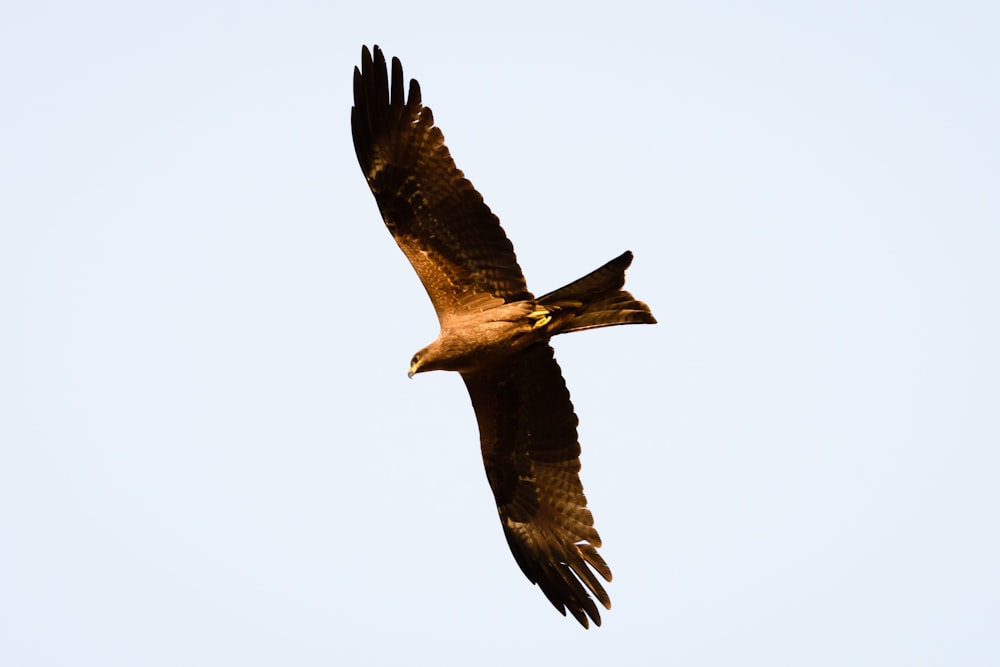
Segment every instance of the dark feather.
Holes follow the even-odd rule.
[[[570,318],[556,329],[555,334],[623,324],[645,323],[650,325],[657,322],[646,304],[636,299],[628,292],[621,289],[625,281],[625,270],[631,265],[633,254],[627,251],[599,268],[563,287],[538,298],[538,303],[558,310],[562,308],[573,313]]]
[[[352,130],[357,157],[388,229],[410,261],[424,285],[440,319],[462,309],[471,294],[487,294],[509,302],[532,298],[510,243],[495,216],[452,159],[441,131],[434,124],[431,109],[422,105],[419,83],[411,79],[408,98],[403,96],[404,78],[400,61],[393,57],[391,82],[387,74],[385,57],[377,45],[373,56],[365,46],[360,70],[355,67]]]
[[[479,423],[482,452],[487,474],[509,546],[522,571],[564,615],[568,611],[586,627],[589,619],[600,626],[600,616],[591,595],[608,609],[611,601],[594,572],[611,581],[611,571],[595,549],[601,544],[579,480],[580,454],[576,428],[578,421],[558,365],[550,345],[539,342],[502,365],[463,374]]]

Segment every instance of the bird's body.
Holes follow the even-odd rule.
[[[414,356],[408,374],[437,370],[458,371],[463,377],[476,412],[485,467],[509,547],[523,572],[563,614],[567,610],[586,628],[589,619],[600,625],[600,617],[591,595],[610,609],[610,600],[595,573],[610,582],[611,571],[596,550],[601,544],[578,477],[580,451],[576,431],[577,419],[548,339],[559,333],[622,324],[656,322],[646,305],[621,288],[633,255],[628,251],[580,279],[536,299],[528,290],[510,243],[492,212],[454,163],[429,108],[422,105],[419,85],[412,79],[406,97],[401,64],[394,57],[390,80],[382,51],[376,46],[373,54],[363,48],[361,69],[355,68],[352,130],[358,160],[388,228],[419,276],[437,312],[441,329],[437,339]]]
[[[543,339],[544,332],[538,331],[547,316],[545,310],[538,310],[532,301],[519,301],[511,303],[488,304],[482,309],[450,315],[443,324],[439,336],[428,346],[417,352],[412,360],[409,375],[432,370],[470,371],[486,363],[498,363],[511,354],[523,350],[526,346]]]

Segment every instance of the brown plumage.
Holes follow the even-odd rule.
[[[434,370],[454,370],[462,374],[476,412],[485,467],[507,541],[519,567],[563,615],[567,610],[585,627],[601,620],[594,598],[608,609],[611,603],[597,575],[610,582],[611,571],[596,550],[601,546],[578,474],[580,467],[576,415],[548,339],[559,333],[628,323],[656,323],[648,307],[622,289],[632,254],[628,251],[580,279],[537,299],[529,292],[512,247],[496,217],[454,163],[430,109],[422,105],[419,83],[412,79],[406,96],[401,63],[393,57],[390,79],[382,51],[376,45],[374,55],[364,46],[361,69],[355,68],[352,131],[358,160],[389,230],[416,271],[435,308],[442,329],[437,339],[414,356],[408,374]]]

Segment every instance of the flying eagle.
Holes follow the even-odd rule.
[[[382,50],[376,45],[373,54],[364,46],[361,68],[354,71],[351,123],[356,155],[385,223],[424,285],[440,321],[439,338],[413,356],[408,375],[434,370],[459,371],[466,385],[478,420],[484,465],[507,541],[518,566],[564,616],[567,609],[584,627],[601,622],[594,598],[610,610],[610,600],[596,574],[611,582],[611,571],[596,549],[602,546],[578,476],[580,468],[576,415],[549,340],[555,334],[621,324],[656,323],[648,307],[622,289],[632,254],[628,251],[582,278],[536,299],[528,290],[512,246],[494,214],[454,162],[430,109],[422,104],[419,83],[412,79],[406,96],[401,62],[393,57],[390,80]]]

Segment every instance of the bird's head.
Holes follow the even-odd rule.
[[[415,374],[432,369],[425,367],[428,348],[423,348],[415,354],[411,360],[408,372],[408,377],[412,379]]]
[[[449,358],[442,346],[440,340],[435,340],[431,344],[415,353],[411,361],[407,376],[411,378],[416,374],[428,371],[441,370],[458,370],[451,363]]]
[[[412,378],[414,375],[420,371],[420,363],[421,361],[419,353],[414,355],[411,361],[408,372],[408,378]]]

